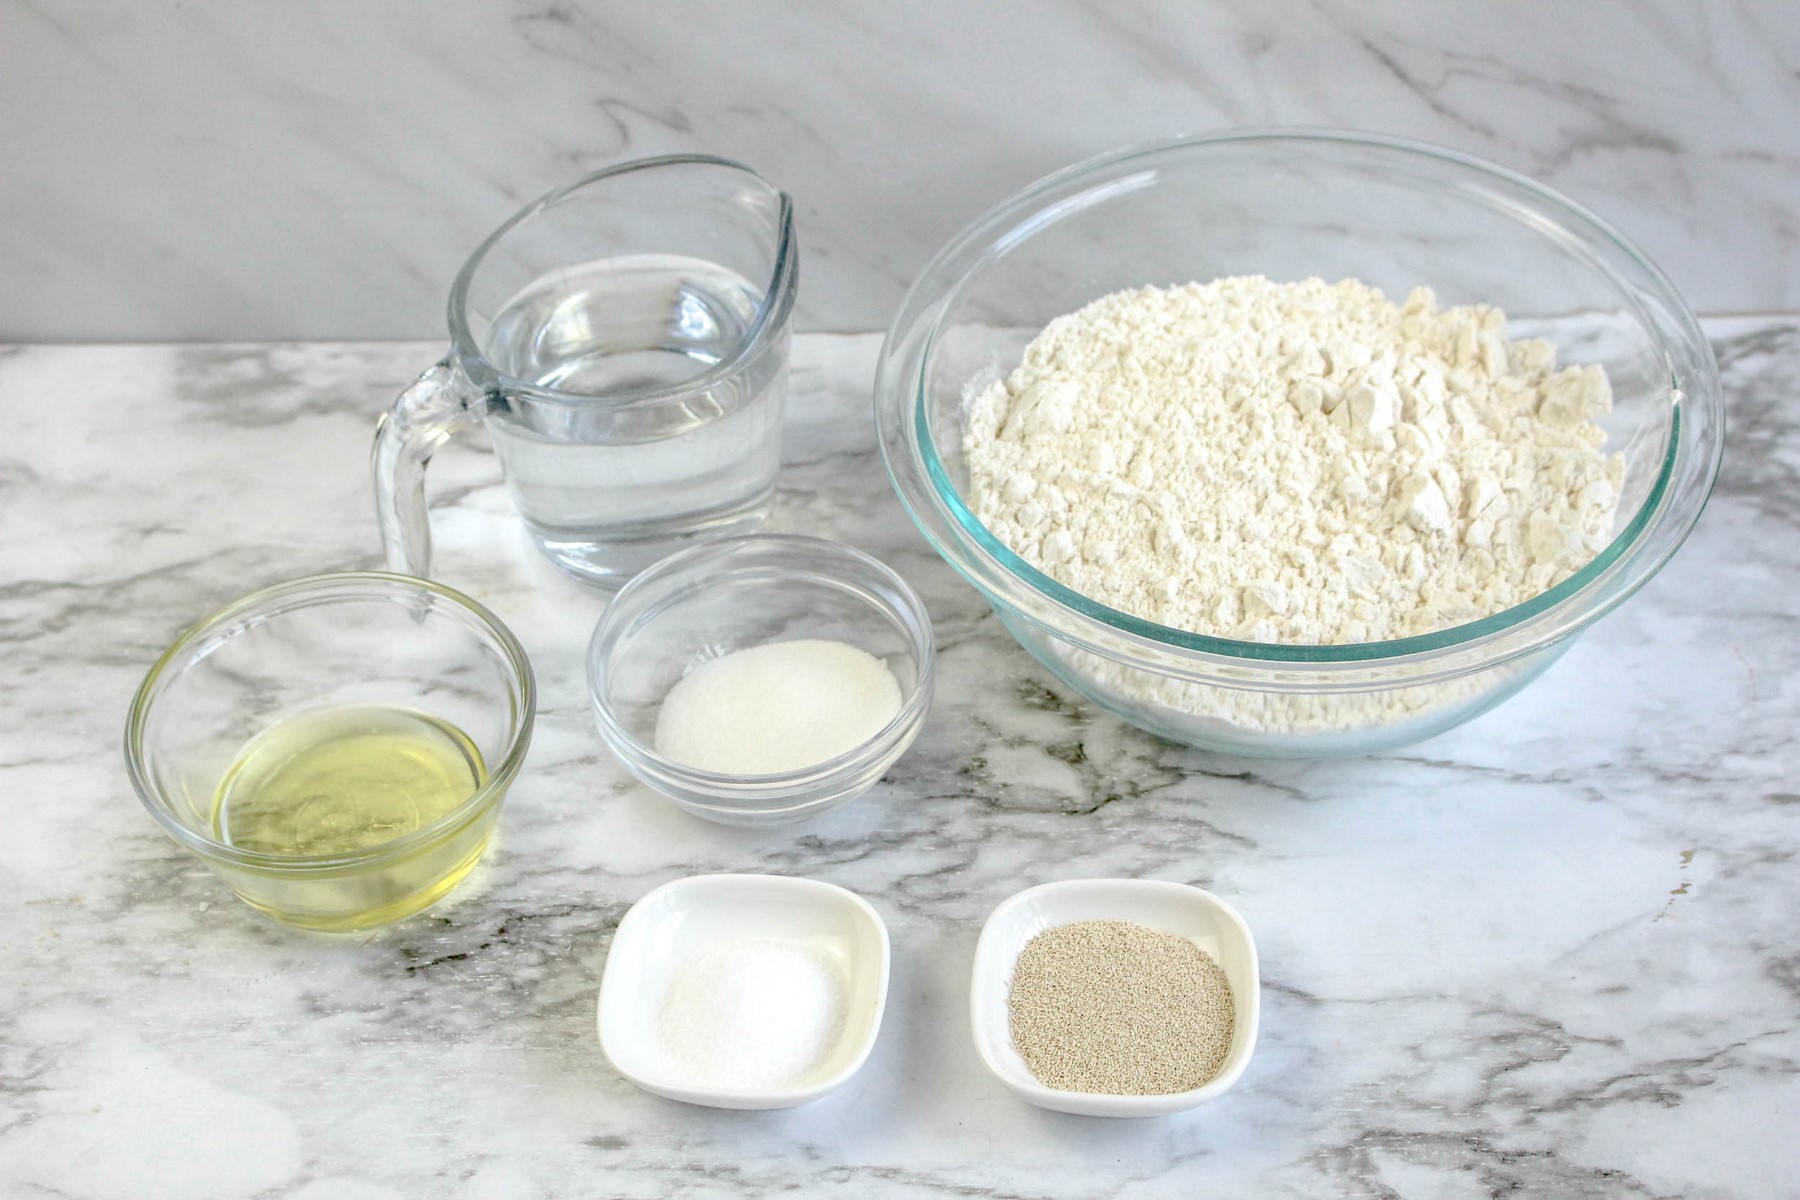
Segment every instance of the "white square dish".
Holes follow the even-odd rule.
[[[877,1036],[884,1011],[890,963],[889,939],[882,919],[868,903],[844,888],[810,879],[765,875],[720,874],[685,878],[654,889],[630,908],[616,930],[603,973],[596,1014],[601,1048],[616,1069],[638,1087],[675,1100],[722,1108],[759,1109],[791,1107],[817,1098],[846,1082],[865,1062]],[[660,1007],[681,964],[693,956],[737,939],[774,939],[807,947],[834,963],[841,972],[846,1010],[835,1043],[816,1068],[790,1087],[733,1089],[696,1086],[687,1082],[665,1052],[659,1029]]]
[[[1123,879],[1091,879],[1050,883],[1018,892],[996,908],[984,926],[977,945],[971,991],[971,1023],[976,1050],[989,1071],[1024,1100],[1049,1109],[1091,1116],[1138,1117],[1167,1115],[1203,1104],[1226,1092],[1242,1074],[1252,1054],[1258,1032],[1260,989],[1256,951],[1248,926],[1228,904],[1202,889],[1175,882]],[[1058,925],[1091,920],[1125,920],[1191,940],[1221,966],[1233,991],[1234,1027],[1230,1049],[1216,1076],[1200,1088],[1162,1095],[1117,1095],[1060,1090],[1038,1083],[1014,1047],[1009,1026],[1008,991],[1018,957],[1029,940]]]

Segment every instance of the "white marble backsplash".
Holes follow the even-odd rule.
[[[128,5],[71,0],[0,0],[0,280],[0,340],[440,337],[447,284],[468,249],[523,200],[606,163],[663,152],[708,151],[746,160],[796,196],[804,254],[800,329],[883,329],[927,256],[979,211],[1044,172],[1109,148],[1181,132],[1264,124],[1312,124],[1388,132],[1436,142],[1517,168],[1586,203],[1645,247],[1701,312],[1800,308],[1800,6],[1786,0],[1699,4],[1622,0],[1562,4],[1399,2],[1063,2],[759,5],[710,0],[674,5],[605,5],[567,0],[500,0],[494,3],[224,0]]]

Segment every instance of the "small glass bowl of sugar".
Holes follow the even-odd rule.
[[[675,554],[641,573],[617,595],[596,625],[587,658],[589,694],[601,735],[620,762],[638,779],[696,816],[733,825],[773,825],[805,819],[857,797],[874,785],[911,744],[928,714],[932,689],[934,642],[929,616],[915,592],[892,570],[859,550],[820,538],[766,534],[709,543]]]

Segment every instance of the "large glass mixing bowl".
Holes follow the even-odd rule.
[[[1484,712],[1537,678],[1583,630],[1642,586],[1678,548],[1699,516],[1719,470],[1724,417],[1715,361],[1695,319],[1664,276],[1619,235],[1579,206],[1514,173],[1456,154],[1397,140],[1329,131],[1238,131],[1123,150],[1045,178],[978,219],[932,260],[905,300],[882,349],[875,391],[878,440],[902,503],[938,553],[984,594],[1009,632],[1067,685],[1135,725],[1182,743],[1268,758],[1367,754],[1427,738]],[[1398,641],[1329,645],[1264,644],[1213,637],[1151,623],[1063,587],[996,539],[969,508],[962,446],[966,403],[983,385],[1016,367],[1026,344],[1052,319],[1120,289],[1253,274],[1280,280],[1357,278],[1399,299],[1418,284],[1434,288],[1441,306],[1488,303],[1508,312],[1508,337],[1541,336],[1555,344],[1560,363],[1600,363],[1612,382],[1616,407],[1599,422],[1627,465],[1614,539],[1586,568],[1526,603],[1471,623]]]

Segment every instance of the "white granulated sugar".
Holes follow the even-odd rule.
[[[672,687],[658,712],[653,741],[658,754],[691,767],[728,774],[765,774],[806,769],[852,750],[880,732],[900,710],[903,700],[899,683],[884,661],[853,645],[824,639],[802,639],[762,644],[700,663]]]
[[[972,399],[964,443],[974,511],[1004,543],[1064,585],[1122,611],[1175,628],[1243,640],[1306,644],[1380,641],[1435,631],[1498,612],[1537,595],[1580,569],[1610,540],[1623,477],[1623,457],[1602,453],[1604,434],[1593,420],[1612,406],[1609,382],[1599,366],[1556,367],[1554,347],[1542,339],[1506,340],[1504,312],[1486,305],[1438,309],[1430,289],[1415,289],[1400,306],[1360,281],[1277,283],[1255,276],[1120,292],[1052,321],[1029,346],[1019,367]]]

